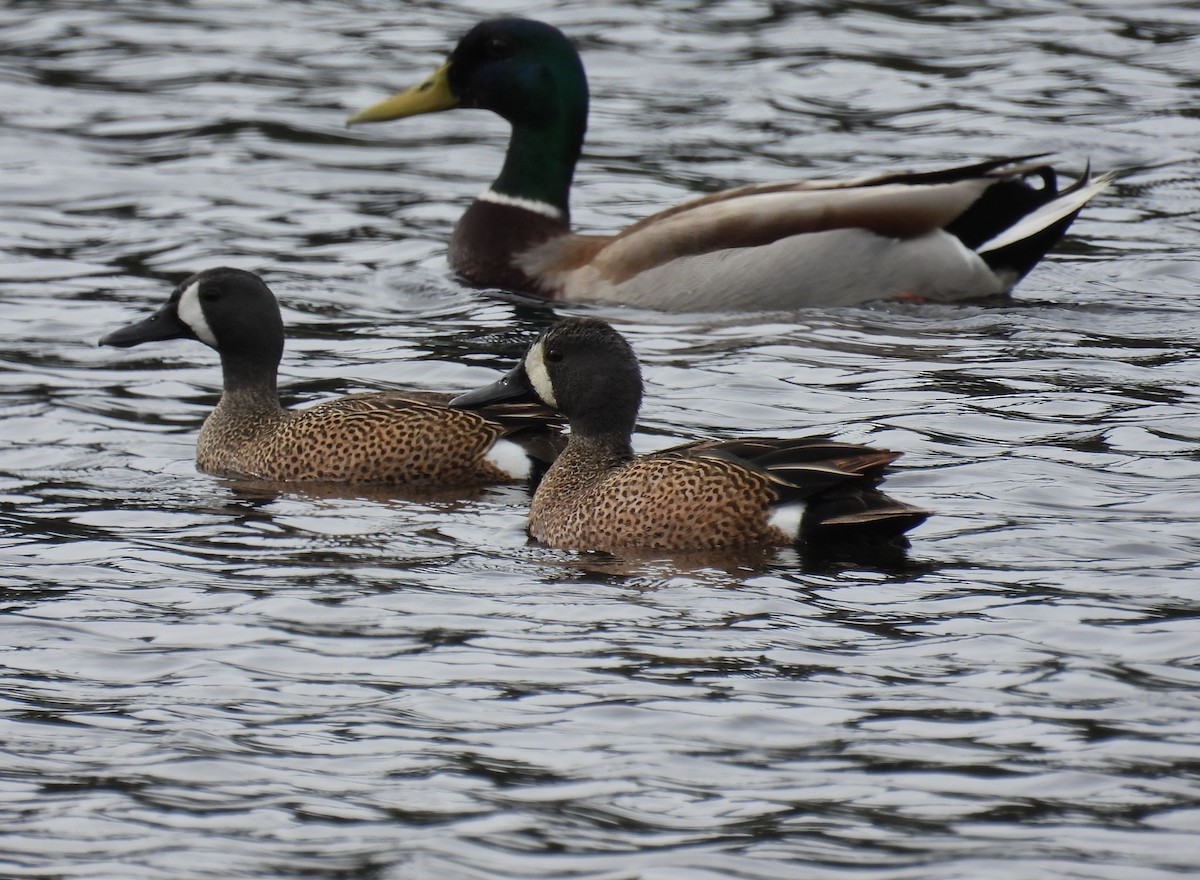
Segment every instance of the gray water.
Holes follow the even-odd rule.
[[[1195,876],[1200,858],[1200,263],[1200,13],[1193,4],[1041,0],[983,3],[538,2],[487,7],[548,18],[578,39],[593,83],[593,117],[573,203],[580,228],[607,231],[692,194],[741,183],[945,165],[997,155],[1052,151],[1064,171],[1126,169],[1008,302],[951,306],[898,305],[735,316],[551,307],[465,289],[446,271],[444,245],[456,216],[497,170],[506,133],[501,121],[473,111],[346,131],[346,114],[424,76],[482,12],[469,2],[11,2],[0,8],[0,298],[4,366],[0,394],[0,876],[7,878],[558,878],[668,880],[791,878],[1149,878]],[[184,274],[223,263],[262,272],[282,299],[291,338],[280,380],[290,403],[398,385],[460,391],[490,380],[554,314],[593,313],[619,323],[643,358],[648,387],[636,445],[644,451],[696,436],[828,433],[905,452],[888,484],[895,495],[938,512],[915,532],[908,568],[810,570],[790,551],[755,560],[626,562],[529,546],[522,531],[527,496],[517,487],[440,500],[243,485],[196,473],[193,441],[221,383],[213,352],[186,341],[101,351],[97,338],[156,307]]]

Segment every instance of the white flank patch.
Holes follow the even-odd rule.
[[[526,480],[532,475],[532,463],[525,451],[518,444],[506,439],[499,439],[492,447],[485,456],[486,460],[514,480]]]
[[[190,328],[201,341],[215,349],[218,348],[218,343],[204,314],[199,298],[199,290],[200,282],[194,282],[183,291],[176,307],[177,314],[180,320]]]
[[[544,359],[544,340],[539,340],[530,350],[526,357],[524,367],[535,392],[544,404],[553,408],[557,409],[558,405],[554,394],[553,387]]]
[[[563,212],[556,207],[546,202],[498,193],[489,188],[477,198],[481,201],[518,208],[557,220],[563,220]]]
[[[778,529],[794,541],[799,535],[801,523],[806,507],[803,502],[792,502],[774,507],[769,518],[768,525]]]

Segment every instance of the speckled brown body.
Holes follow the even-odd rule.
[[[350,395],[300,410],[282,409],[277,390],[277,372],[284,348],[284,329],[277,300],[261,278],[243,269],[216,267],[195,274],[176,287],[167,303],[152,315],[105,336],[100,344],[123,347],[179,338],[197,339],[220,353],[224,391],[217,406],[204,423],[198,439],[196,459],[199,469],[216,475],[279,482],[307,481],[387,484],[429,488],[475,486],[526,479],[551,460],[562,447],[561,419],[544,405],[504,404],[473,413],[447,406],[450,394],[431,392],[380,392]]]
[[[547,472],[533,500],[529,518],[529,534],[541,542],[557,548],[614,551],[632,549],[705,550],[788,544],[796,539],[769,525],[770,506],[780,498],[767,474],[727,460],[705,456],[698,448],[686,448],[630,459],[613,456],[606,447],[575,437]]]
[[[510,431],[505,426],[478,413],[447,408],[444,404],[450,395],[389,393],[351,395],[301,410],[285,411],[272,396],[227,392],[205,422],[197,444],[197,467],[214,475],[282,481],[333,481],[408,484],[474,485],[511,481],[512,477],[485,458],[494,443]]]
[[[798,438],[747,437],[730,440],[703,440],[640,457],[634,454],[631,441],[643,388],[637,357],[625,338],[604,320],[571,317],[555,324],[530,346],[521,362],[499,381],[453,399],[454,407],[484,407],[505,401],[536,400],[565,414],[571,430],[569,443],[541,480],[531,504],[528,528],[531,537],[550,546],[573,550],[699,552],[770,547],[796,543],[819,553],[850,543],[904,549],[903,533],[925,520],[928,512],[890,498],[876,488],[886,468],[899,453],[820,437]]]

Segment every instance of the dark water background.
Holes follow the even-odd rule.
[[[580,308],[618,322],[643,356],[649,392],[636,445],[646,450],[698,435],[825,432],[906,452],[889,486],[939,514],[914,533],[913,571],[808,571],[786,551],[753,566],[607,562],[526,545],[520,489],[440,502],[243,487],[194,472],[194,439],[221,381],[212,352],[188,342],[101,351],[97,338],[157,305],[182,275],[223,262],[262,272],[282,299],[291,336],[281,380],[291,402],[402,384],[461,390],[488,380],[553,312],[462,288],[445,270],[444,242],[463,205],[496,173],[506,132],[500,120],[474,111],[346,131],[346,114],[428,73],[484,6],[459,2],[9,2],[0,8],[0,585],[0,876],[7,878],[560,878],[666,880],[801,878],[1165,878],[1200,872],[1200,159],[1200,10],[1188,3],[1038,1],[981,3],[539,2],[485,8],[545,17],[578,38],[594,86],[591,131],[575,194],[576,223],[608,230],[689,195],[734,184],[1053,151],[1064,168],[1128,169],[1006,304],[877,307],[729,317]]]

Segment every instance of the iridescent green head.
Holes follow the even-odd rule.
[[[457,108],[479,108],[495,112],[514,126],[506,164],[493,189],[504,194],[543,201],[565,209],[570,181],[586,130],[588,107],[588,85],[578,53],[561,31],[545,23],[521,18],[497,18],[477,24],[460,41],[444,64],[422,83],[352,115],[347,124],[385,121]]]

